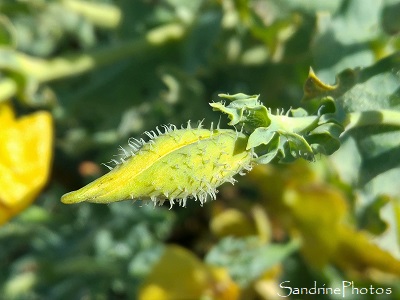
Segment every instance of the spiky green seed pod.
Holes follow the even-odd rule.
[[[243,174],[243,170],[251,170],[252,150],[246,150],[247,140],[246,136],[233,130],[215,129],[208,130],[199,128],[194,129],[189,126],[185,129],[178,129],[174,126],[164,126],[165,132],[163,133],[157,128],[159,135],[154,132],[145,132],[151,139],[147,142],[140,140],[130,139],[129,144],[133,151],[129,152],[121,147],[124,154],[120,161],[113,160],[116,166],[108,173],[80,189],[66,194],[60,198],[62,202],[68,204],[83,202],[108,203],[128,199],[152,200],[156,204],[161,204],[168,199],[172,205],[176,199],[184,207],[188,198],[193,198],[203,204],[209,195],[212,199],[216,198],[216,188],[227,181],[234,183],[233,176],[238,173]]]

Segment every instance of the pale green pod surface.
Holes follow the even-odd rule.
[[[66,194],[61,199],[62,203],[70,204],[85,201],[99,203],[108,203],[128,199],[151,200],[155,203],[162,203],[167,199],[173,204],[174,200],[178,200],[180,205],[185,205],[188,198],[198,199],[203,204],[208,196],[215,200],[216,188],[226,181],[234,182],[233,176],[238,173],[243,174],[243,170],[251,170],[252,150],[246,150],[247,140],[246,136],[232,130],[219,129],[213,130],[187,128],[178,130],[171,126],[165,126],[167,132],[159,135],[147,133],[153,139],[141,145],[137,145],[141,142],[133,142],[129,145],[136,150],[138,146],[137,152],[128,155],[128,151],[124,150],[125,156],[117,166],[108,173],[80,189]]]

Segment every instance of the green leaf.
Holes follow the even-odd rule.
[[[332,155],[331,160],[341,179],[354,187],[356,192],[359,196],[355,209],[359,211],[365,211],[378,199],[384,195],[396,198],[400,196],[396,183],[400,175],[400,164],[399,160],[400,152],[400,52],[396,52],[368,67],[346,70],[338,74],[335,85],[328,85],[323,82],[311,72],[305,86],[305,99],[321,99],[328,96],[333,98],[338,108],[336,115],[336,120],[343,120],[346,130],[340,137],[342,147]],[[391,245],[384,247],[395,255],[400,255],[400,245],[395,238],[398,234],[397,219],[389,212],[394,200],[379,207],[379,212],[386,211],[387,229],[376,239],[381,241],[381,245]],[[336,133],[336,142],[328,143],[321,141],[319,145],[328,146],[327,151],[334,150],[338,145],[339,129]]]
[[[311,14],[314,14],[321,11],[333,13],[337,12],[344,0],[317,1],[299,0],[281,0],[279,3],[280,6],[285,6],[289,9],[306,11],[307,12]]]
[[[391,34],[397,34],[400,30],[400,20],[398,17],[400,14],[400,2],[399,2],[395,0],[393,1],[388,1],[387,5],[383,8],[382,13],[382,26],[386,33]]]
[[[307,142],[312,145],[313,151],[327,155],[331,155],[340,148],[340,141],[339,136],[343,131],[343,127],[337,124],[330,123],[326,123],[321,125],[314,129],[310,133],[306,138]]]
[[[382,32],[380,24],[380,17],[383,6],[383,1],[367,0],[354,0],[352,1],[343,1],[343,5],[338,13],[334,15],[327,13],[321,13],[317,15],[317,33],[313,42],[312,48],[315,64],[318,68],[319,77],[329,81],[333,79],[334,75],[346,68],[353,68],[373,63],[374,59],[374,54],[371,46],[372,42],[380,38]]]
[[[389,197],[385,196],[379,196],[370,204],[365,207],[360,216],[360,227],[376,235],[380,235],[386,230],[388,226],[381,218],[380,214],[383,207],[390,201]]]
[[[250,96],[243,94],[228,95],[222,94],[220,96],[232,101],[227,106],[224,102],[214,103],[210,103],[214,110],[217,110],[227,114],[230,120],[229,125],[242,125],[245,133],[249,134],[247,149],[255,149],[258,158],[254,160],[258,163],[266,164],[274,160],[281,162],[290,162],[300,157],[309,160],[313,160],[315,154],[319,153],[326,154],[331,154],[340,147],[339,136],[342,132],[342,128],[338,123],[333,114],[336,110],[334,100],[329,97],[322,99],[318,108],[314,114],[310,115],[303,109],[289,109],[284,116],[283,110],[275,115],[258,100],[258,96]]]
[[[210,103],[210,106],[215,110],[227,114],[229,119],[232,120],[228,124],[233,126],[239,124],[244,125],[249,128],[247,129],[253,131],[256,127],[268,126],[270,123],[268,111],[266,107],[258,100],[259,95],[255,95],[251,96],[240,93],[235,95],[219,94],[219,97],[232,101],[227,105],[223,102],[214,103]]]
[[[341,138],[343,142],[351,136],[355,141],[352,152],[359,152],[362,158],[362,162],[357,172],[360,175],[351,175],[358,178],[358,187],[361,187],[377,176],[399,165],[397,157],[399,152],[397,142],[400,138],[400,77],[399,73],[400,67],[400,51],[368,67],[343,71],[338,75],[336,84],[332,86],[324,83],[311,72],[305,86],[305,98],[323,98],[327,96],[333,97],[338,108],[337,119],[341,121],[343,114],[347,115],[344,125],[346,125],[346,132]],[[333,157],[340,173],[345,177],[346,167],[347,162]],[[335,136],[338,137],[339,131],[332,127]],[[337,152],[336,157],[342,156]]]
[[[270,144],[275,135],[277,135],[276,131],[271,130],[267,127],[259,127],[254,130],[254,132],[250,135],[247,146],[249,148],[253,148],[258,147],[258,146],[263,144],[267,145]]]
[[[0,46],[2,46],[15,47],[16,43],[16,41],[15,32],[12,24],[8,18],[4,15],[0,15]]]
[[[205,259],[208,264],[224,267],[228,269],[230,275],[237,283],[243,287],[247,286],[275,265],[282,262],[287,257],[299,248],[299,242],[294,240],[286,244],[276,244],[262,245],[256,237],[238,238],[229,237],[223,239],[215,247],[210,250]]]

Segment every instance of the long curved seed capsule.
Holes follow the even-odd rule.
[[[121,162],[108,173],[78,190],[63,195],[61,201],[66,204],[78,203],[83,201],[99,203],[109,203],[129,199],[151,200],[155,203],[161,203],[167,198],[172,204],[176,198],[181,205],[185,205],[187,198],[199,199],[202,205],[206,200],[208,195],[215,199],[216,188],[226,181],[234,182],[232,177],[236,174],[251,169],[252,151],[246,149],[247,137],[232,130],[222,129],[211,130],[187,128],[178,130],[170,127],[171,130],[157,136],[153,143],[145,143],[134,156],[125,157],[125,162]]]

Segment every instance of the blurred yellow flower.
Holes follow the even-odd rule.
[[[16,119],[13,109],[9,103],[4,102],[0,104],[0,224],[2,224],[31,204],[45,184],[48,178],[52,154],[52,143],[53,139],[52,118],[48,112],[39,112]]]
[[[265,209],[274,219],[275,226],[280,226],[294,237],[300,236],[303,242],[301,252],[308,264],[316,268],[322,268],[329,264],[334,264],[353,277],[358,274],[362,276],[369,276],[375,273],[400,276],[400,260],[389,252],[375,244],[372,235],[364,230],[360,230],[350,222],[350,210],[345,194],[337,186],[324,182],[317,172],[315,166],[299,161],[287,167],[277,166],[256,166],[248,176],[249,181],[260,194],[260,202],[264,202]]]
[[[227,208],[215,206],[213,214],[210,221],[210,231],[219,238],[227,237],[229,236],[242,237],[256,235],[259,237],[261,243],[265,243],[269,242],[271,233],[270,234],[271,229],[268,217],[263,207],[259,205],[255,205],[251,206],[238,208]]]
[[[239,287],[231,279],[226,270],[222,268],[212,267],[205,264],[192,253],[181,247],[174,245],[170,245],[166,249],[159,262],[155,265],[142,286],[139,293],[139,300],[176,300],[180,299],[191,300],[207,299],[218,300],[234,300],[239,298]]]

